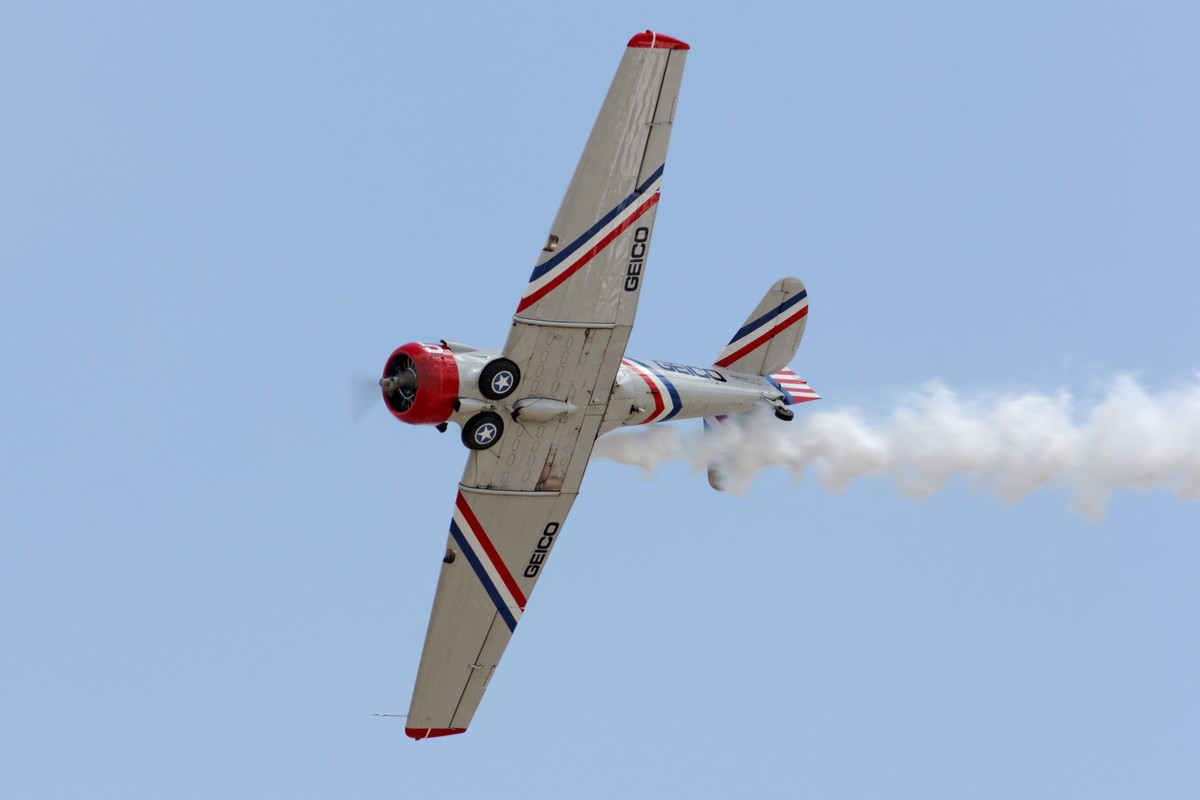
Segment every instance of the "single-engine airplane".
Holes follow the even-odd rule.
[[[808,313],[807,291],[796,277],[777,281],[708,368],[626,357],[625,351],[643,281],[665,160],[688,44],[649,31],[635,35],[629,42],[548,237],[518,304],[506,343],[500,352],[448,341],[404,344],[388,358],[380,384],[387,407],[400,422],[446,428],[451,421],[460,425],[462,442],[470,451],[454,505],[447,544],[406,724],[406,734],[416,740],[465,732],[564,526],[598,436],[624,426],[700,417],[710,424],[766,406],[785,422],[793,417],[790,405],[819,397],[787,365],[799,346]],[[719,474],[710,468],[710,482],[719,489]]]

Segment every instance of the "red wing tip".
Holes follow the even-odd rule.
[[[405,728],[406,735],[416,740],[446,736],[465,733],[466,728],[443,728],[439,729],[427,728]]]
[[[647,30],[632,37],[627,46],[633,48],[658,48],[687,50],[691,47],[682,41],[672,37]]]

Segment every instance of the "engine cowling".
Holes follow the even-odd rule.
[[[437,425],[448,421],[454,413],[454,407],[459,394],[459,370],[454,356],[449,349],[440,345],[413,342],[403,345],[394,351],[386,363],[380,385],[385,402],[393,415],[402,422],[421,425]]]

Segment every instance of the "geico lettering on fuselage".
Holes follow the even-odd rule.
[[[551,522],[546,525],[524,571],[524,575],[531,578],[537,576],[553,543],[559,528],[559,523]]]
[[[727,382],[724,376],[714,369],[697,367],[669,362],[656,361],[652,362],[659,368],[665,372],[670,372],[698,377],[712,380],[720,382]]]
[[[634,232],[633,243],[631,247],[627,268],[627,274],[624,289],[630,292],[638,289],[645,259],[649,234],[649,227],[638,227]]]

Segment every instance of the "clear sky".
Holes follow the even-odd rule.
[[[456,435],[399,425],[379,406],[356,424],[347,391],[355,375],[377,376],[394,346],[443,338],[498,347],[627,39],[649,27],[691,43],[632,355],[707,364],[776,277],[799,275],[811,291],[812,315],[795,367],[825,398],[797,412],[850,408],[885,415],[900,395],[935,379],[964,394],[1021,390],[1101,397],[1115,375],[1129,372],[1153,393],[1196,380],[1200,281],[1200,7],[1189,2],[574,4],[6,2],[0,10],[0,413],[0,795],[7,797],[729,797],[1200,797],[1200,507],[1164,491],[1119,491],[1098,523],[1071,512],[1069,491],[1051,486],[1012,506],[957,479],[924,503],[875,478],[837,495],[769,470],[741,498],[717,494],[683,464],[666,465],[648,482],[632,467],[597,461],[469,734],[431,742],[408,741],[401,721],[370,716],[407,709],[464,452]]]

